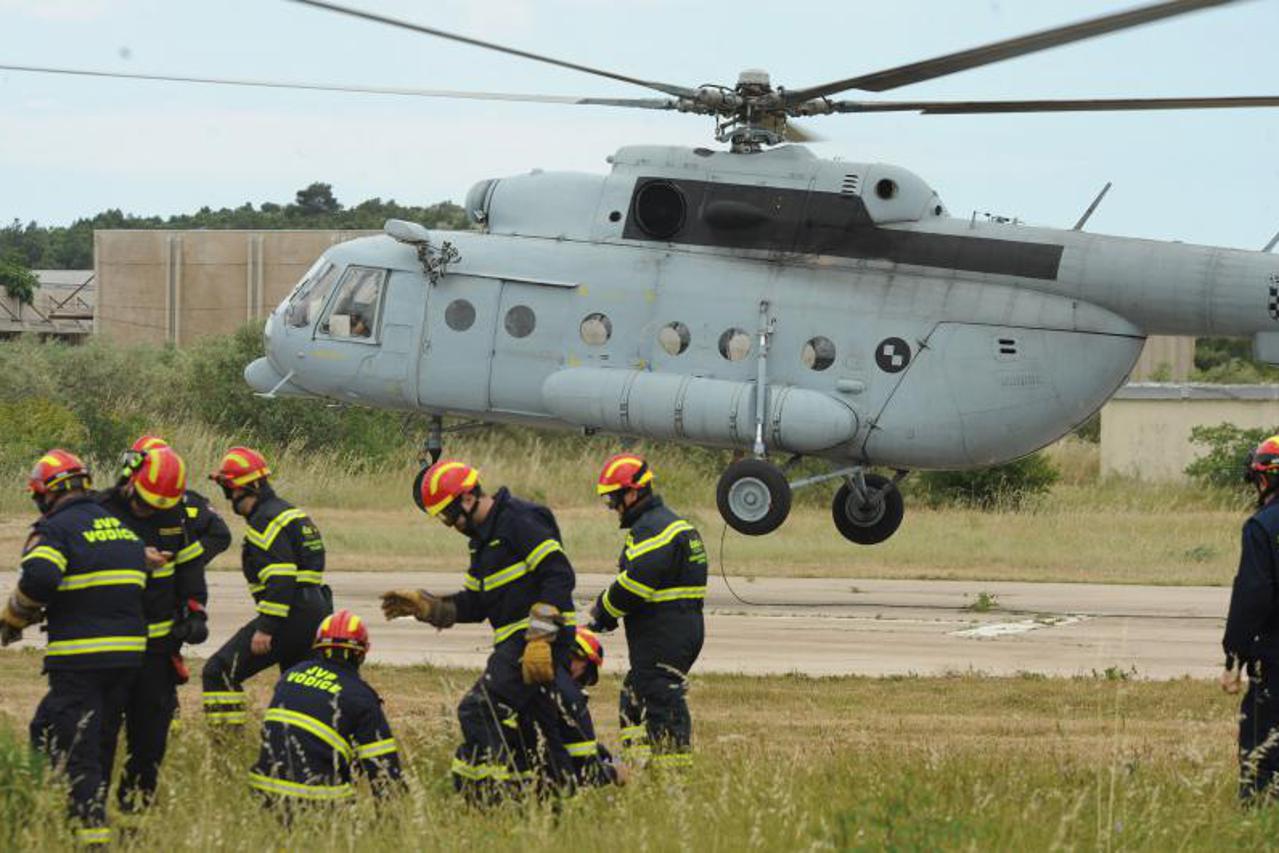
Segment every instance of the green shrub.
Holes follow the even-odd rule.
[[[1248,454],[1264,439],[1276,433],[1276,429],[1260,428],[1244,429],[1228,423],[1222,423],[1216,426],[1196,426],[1191,429],[1190,444],[1206,448],[1204,454],[1189,464],[1184,471],[1188,476],[1205,486],[1232,491],[1246,491],[1252,488],[1241,479]]]
[[[38,753],[33,752],[27,742],[15,731],[6,726],[0,726],[0,848],[11,850],[21,849],[19,831],[29,820],[38,799],[37,794],[43,785],[44,763]]]
[[[922,473],[916,482],[914,491],[928,506],[959,506],[988,510],[1017,510],[1032,499],[1047,493],[1060,477],[1058,470],[1047,456],[1040,451],[1004,465],[968,471],[931,471]]]
[[[43,452],[53,447],[80,448],[85,446],[87,435],[85,425],[66,407],[45,398],[30,398],[22,402],[0,400],[0,465],[28,465]]]
[[[15,255],[7,255],[0,258],[0,285],[10,298],[14,299],[21,304],[31,304],[39,284],[38,280],[26,265],[21,258]]]

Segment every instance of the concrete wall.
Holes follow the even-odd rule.
[[[1184,468],[1203,451],[1189,443],[1190,428],[1228,423],[1243,428],[1279,428],[1279,385],[1200,385],[1160,383],[1126,385],[1101,410],[1101,475],[1129,475],[1152,481],[1180,481],[1185,479]]]
[[[1147,340],[1140,357],[1131,374],[1130,381],[1135,382],[1157,381],[1172,382],[1183,382],[1187,380],[1194,365],[1195,337],[1150,336]]]
[[[115,340],[165,342],[183,345],[206,335],[229,333],[247,322],[264,318],[288,293],[323,250],[336,243],[377,232],[324,230],[264,231],[222,230],[101,230],[95,232],[95,270],[97,277],[95,332]]]

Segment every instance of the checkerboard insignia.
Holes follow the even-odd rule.
[[[1268,310],[1272,319],[1279,321],[1279,273],[1270,275]]]

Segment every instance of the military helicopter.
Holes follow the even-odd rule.
[[[414,223],[389,221],[384,234],[339,244],[325,253],[265,322],[265,356],[246,367],[246,381],[264,396],[306,396],[427,413],[431,419],[430,451],[439,458],[445,416],[688,443],[739,451],[717,484],[717,506],[728,525],[745,534],[766,535],[786,521],[793,490],[838,481],[831,512],[838,532],[857,544],[881,543],[898,529],[905,511],[898,483],[910,470],[979,468],[1010,461],[1056,440],[1094,414],[1128,377],[1148,334],[1252,336],[1257,357],[1279,364],[1279,257],[1255,252],[1084,233],[1088,212],[1071,231],[951,216],[937,192],[920,177],[896,165],[821,160],[797,142],[808,136],[791,119],[881,111],[957,114],[1274,107],[1279,97],[935,102],[833,100],[840,92],[888,90],[1229,2],[1209,0],[1163,2],[869,74],[798,89],[775,86],[763,70],[744,71],[733,86],[685,87],[618,74],[319,0],[293,2],[649,88],[661,98],[594,98],[311,86],[307,88],[639,108],[711,116],[722,149],[628,145],[610,157],[610,174],[541,172],[481,181],[465,197],[475,231],[434,232]],[[828,473],[790,481],[797,459],[828,459]],[[247,85],[290,85],[190,78],[159,78]]]

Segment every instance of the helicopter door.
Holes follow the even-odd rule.
[[[417,394],[419,406],[429,410],[476,414],[489,411],[489,382],[501,285],[501,281],[449,272],[428,290],[425,322]]]
[[[490,380],[490,404],[494,411],[539,415],[545,413],[541,387],[547,377],[564,366],[570,324],[575,338],[579,318],[573,311],[573,301],[578,292],[574,283],[531,280],[504,280],[502,286],[494,340],[492,373]]]

